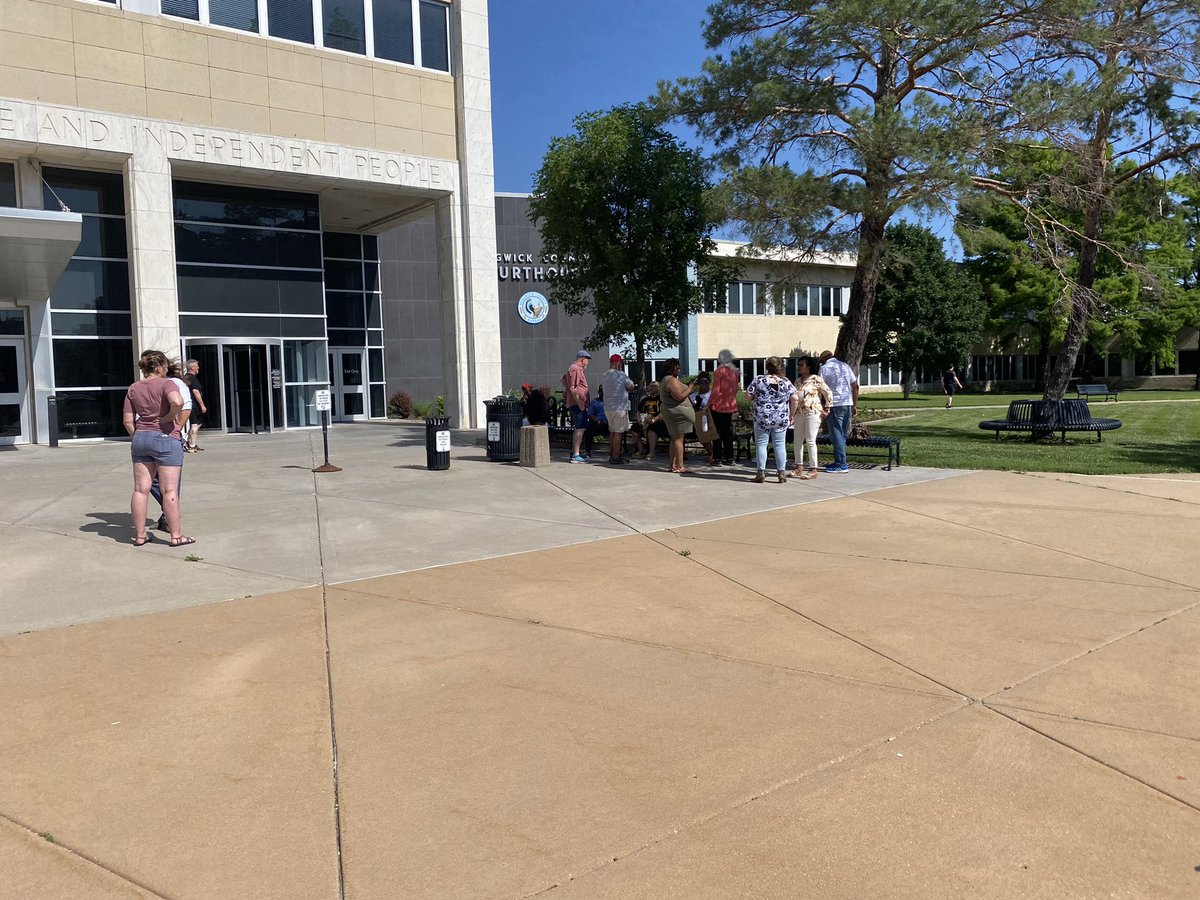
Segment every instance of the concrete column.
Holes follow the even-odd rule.
[[[438,262],[443,371],[445,387],[446,412],[452,427],[475,427],[475,418],[472,414],[474,392],[472,374],[469,317],[470,305],[463,278],[458,275],[462,270],[461,212],[457,194],[452,194],[435,201],[435,236]]]
[[[33,407],[30,422],[32,430],[29,441],[45,444],[49,440],[48,399],[54,392],[54,379],[49,297],[19,302],[28,310],[28,339],[31,368],[28,375]],[[23,158],[16,161],[18,206],[28,209],[44,209],[40,163],[31,158]]]
[[[133,153],[124,166],[127,223],[131,277],[134,348],[137,355],[148,349],[160,349],[173,357],[182,353],[179,325],[179,315],[173,233],[173,202],[170,164],[162,146],[141,130],[137,134]]]
[[[456,103],[457,146],[460,174],[458,213],[461,218],[461,268],[466,305],[462,326],[466,333],[468,378],[460,390],[462,401],[460,424],[478,427],[485,413],[481,402],[502,392],[498,283],[496,273],[496,233],[490,87],[490,60],[487,0],[461,0],[452,7],[457,40]]]

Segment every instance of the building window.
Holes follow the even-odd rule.
[[[0,162],[0,207],[16,207],[17,203],[16,196],[16,181],[15,168],[14,164]]]
[[[267,14],[269,33],[273,37],[309,44],[314,44],[314,17],[312,0],[267,0]]]
[[[420,0],[420,20],[422,67],[448,72],[450,68],[448,25],[448,7],[442,3]]]
[[[161,0],[161,11],[165,15],[199,21],[200,13],[199,6],[200,0]]]
[[[377,57],[403,63],[411,64],[415,63],[414,48],[413,13],[411,0],[373,0],[374,52]]]
[[[257,0],[208,0],[209,10],[209,21],[214,24],[255,33],[260,32]]]
[[[62,205],[83,215],[82,240],[49,299],[55,387],[59,412],[59,437],[65,439],[124,435],[121,412],[125,390],[134,377],[130,290],[123,179],[120,174],[42,167],[43,205],[51,210]]]
[[[324,43],[325,48],[341,50],[358,54],[366,54],[366,40],[364,0],[322,0]]]
[[[329,347],[361,351],[367,364],[367,377],[363,383],[370,417],[381,418],[386,416],[385,398],[386,388],[383,370],[383,328],[379,273],[378,240],[375,236],[333,232],[323,234],[325,277],[325,294]],[[347,414],[357,414],[363,411],[346,409]],[[351,398],[344,397],[344,402],[350,404]]]

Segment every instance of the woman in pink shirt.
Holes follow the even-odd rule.
[[[717,431],[718,439],[713,442],[712,452],[715,459],[725,465],[734,465],[734,451],[732,425],[733,416],[737,411],[737,396],[740,385],[740,374],[733,362],[733,355],[729,349],[722,349],[719,354],[718,360],[719,364],[713,375],[711,395],[709,405]]]
[[[170,361],[162,351],[148,349],[139,358],[139,367],[143,374],[142,380],[130,386],[125,397],[123,420],[124,427],[133,439],[131,453],[133,465],[134,486],[131,501],[131,512],[135,529],[134,545],[140,547],[152,539],[146,528],[146,517],[150,488],[156,472],[161,486],[163,511],[171,534],[170,547],[176,547],[194,543],[194,539],[181,534],[178,487],[183,458],[178,416],[183,406],[182,396],[177,385],[166,377]]]

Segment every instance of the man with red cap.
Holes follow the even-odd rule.
[[[600,376],[605,416],[608,422],[610,445],[610,464],[618,465],[627,462],[623,454],[624,437],[630,426],[629,415],[630,405],[629,392],[637,386],[628,378],[623,369],[623,358],[619,353],[615,353],[610,356],[610,367]]]
[[[523,409],[524,415],[524,424],[531,425],[548,425],[550,421],[550,411],[548,401],[544,393],[529,383],[523,383],[522,388],[524,403]]]

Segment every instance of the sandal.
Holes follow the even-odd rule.
[[[153,536],[149,533],[141,537],[135,537],[132,543],[136,547],[141,547],[153,541]]]
[[[172,538],[169,543],[169,546],[173,548],[197,543],[195,539],[187,536],[181,536],[178,538]]]

